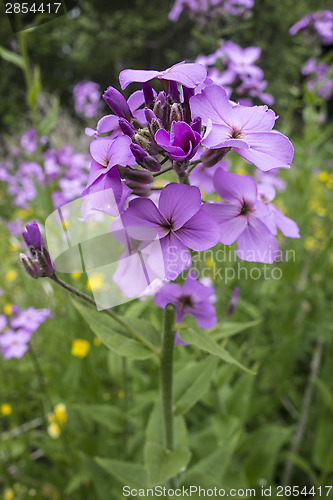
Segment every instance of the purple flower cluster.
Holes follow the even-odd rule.
[[[0,181],[6,182],[8,194],[13,197],[13,205],[24,209],[28,208],[37,195],[37,186],[51,185],[53,190],[52,199],[55,208],[80,196],[87,182],[90,162],[89,155],[75,152],[71,146],[66,144],[58,149],[46,147],[47,137],[40,138],[40,143],[43,148],[42,154],[36,155],[38,140],[36,131],[32,129],[24,133],[20,141],[21,148],[12,149],[11,155],[4,160],[0,166]]]
[[[123,89],[133,82],[142,82],[142,91],[136,91],[134,97],[126,100],[118,90],[110,86],[103,96],[113,113],[98,122],[109,122],[107,129],[97,126],[90,148],[92,160],[88,183],[84,194],[96,193],[112,188],[127,236],[132,242],[137,241],[133,248],[138,248],[141,241],[148,240],[147,234],[159,243],[163,258],[162,270],[160,256],[152,250],[146,261],[146,268],[154,277],[174,279],[192,263],[190,251],[203,251],[215,246],[218,241],[228,245],[237,240],[239,257],[245,260],[272,263],[277,255],[277,227],[289,237],[299,237],[297,225],[289,220],[272,203],[272,187],[267,199],[263,200],[264,188],[258,189],[256,181],[251,176],[241,176],[225,171],[228,165],[224,157],[231,149],[264,172],[280,168],[288,169],[293,158],[293,147],[288,138],[273,128],[277,117],[267,106],[243,106],[230,101],[224,87],[213,83],[207,76],[206,69],[198,63],[179,63],[164,71],[144,70],[123,70],[118,78]],[[181,184],[169,183],[162,189],[158,200],[148,198],[153,177],[161,173],[161,165],[166,163],[178,176]],[[208,193],[217,192],[223,202],[202,204],[200,187]],[[252,64],[259,53],[252,55],[245,71],[249,76],[261,75],[261,70]],[[118,270],[116,280],[128,292],[130,281],[122,279]],[[157,93],[149,83],[153,79],[160,81],[162,90]],[[132,193],[127,208],[125,199]],[[98,137],[102,131],[109,136]],[[198,187],[188,185],[192,180]]]
[[[195,253],[211,249],[219,242],[226,245],[237,242],[237,256],[244,260],[272,264],[278,252],[277,233],[279,229],[286,237],[299,238],[299,232],[296,223],[285,216],[272,202],[275,196],[275,188],[280,189],[279,180],[274,174],[278,168],[288,169],[293,159],[293,146],[286,136],[274,129],[277,115],[266,106],[243,106],[230,100],[225,89],[207,77],[207,70],[202,64],[181,62],[163,71],[127,69],[121,72],[119,78],[121,88],[125,89],[133,82],[142,83],[142,90],[136,91],[127,99],[115,88],[109,87],[102,96],[112,112],[99,120],[96,130],[86,130],[92,138],[90,146],[91,164],[82,207],[83,221],[90,217],[93,210],[113,215],[110,232],[124,248],[111,275],[114,282],[127,297],[131,298],[152,288],[164,280],[176,280],[183,271],[188,275],[183,285],[167,283],[156,295],[156,301],[162,308],[169,302],[175,304],[178,321],[187,313],[196,317],[199,327],[208,328],[217,322],[212,302],[213,288],[197,281],[192,273],[188,273]],[[24,235],[31,255],[22,256],[22,262],[32,277],[52,276],[54,268],[45,247],[37,225],[31,224]],[[231,167],[224,157],[232,150],[261,171],[259,186],[253,177],[230,172]],[[259,77],[262,71],[253,64],[258,51],[253,52],[244,70],[248,76]],[[168,173],[168,181],[153,185],[156,177]],[[216,195],[211,199],[202,200],[202,191]],[[243,71],[239,62],[238,75]]]
[[[328,100],[332,97],[333,93],[333,70],[331,66],[324,62],[319,62],[314,58],[310,58],[304,65],[301,70],[301,74],[311,77],[306,81],[307,88],[310,92],[314,92],[320,97],[326,100]]]
[[[231,41],[225,41],[214,53],[207,56],[199,56],[196,60],[196,62],[204,65],[208,70],[208,76],[214,83],[222,85],[227,92],[229,96],[246,105],[251,105],[251,99],[257,99],[266,104],[271,105],[275,102],[273,96],[264,92],[267,86],[267,82],[264,78],[264,74],[262,69],[254,63],[261,57],[261,49],[257,47],[248,47],[244,49],[238,45]],[[223,71],[219,71],[222,65]]]
[[[323,45],[331,45],[333,42],[333,11],[327,10],[320,10],[322,11],[313,12],[305,16],[292,26],[289,31],[290,34],[293,35],[297,34],[300,30],[305,30],[306,34],[311,35],[315,34],[320,40]]]
[[[25,310],[20,310],[17,305],[12,307],[12,315],[8,318],[4,315],[0,315],[0,346],[1,352],[5,360],[12,358],[21,358],[29,348],[28,344],[34,332],[36,332],[40,326],[44,321],[52,316],[51,311],[47,309],[36,309],[32,306]]]
[[[254,6],[254,0],[176,0],[169,14],[169,20],[177,22],[183,10],[187,10],[192,18],[200,22],[204,18],[208,18],[208,19],[219,16],[224,17],[228,15],[237,16],[241,16],[248,12]]]
[[[94,82],[90,81],[82,81],[75,85],[73,90],[73,94],[75,110],[77,114],[89,119],[96,117],[99,112],[101,111],[102,105],[100,89],[98,84]]]

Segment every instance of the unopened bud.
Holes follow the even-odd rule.
[[[149,125],[150,130],[153,135],[162,127],[158,119],[152,110],[145,108],[145,116]]]
[[[230,148],[220,148],[218,149],[205,149],[200,158],[202,163],[205,168],[209,168],[213,166],[226,156],[226,154],[232,149]]]
[[[128,136],[131,137],[136,133],[136,131],[134,127],[124,118],[119,118],[119,126],[123,133]]]
[[[118,167],[118,169],[122,177],[127,180],[132,181],[133,181],[144,184],[150,184],[152,183],[154,179],[151,173],[146,170],[142,170],[126,167]]]
[[[170,121],[171,123],[174,121],[182,121],[184,120],[184,116],[182,106],[180,103],[174,103],[171,105],[170,112]]]
[[[169,81],[169,85],[168,94],[173,102],[179,102],[180,100],[180,94],[178,88],[177,83],[173,81]]]
[[[20,256],[20,260],[26,271],[32,278],[36,279],[42,277],[43,273],[43,272],[40,267],[27,256],[21,252]]]
[[[126,181],[126,185],[134,192],[132,193],[139,196],[148,197],[151,193],[151,185],[139,183],[140,182],[130,181]]]
[[[147,107],[150,107],[152,105],[153,105],[154,98],[154,94],[151,85],[147,82],[143,82],[142,84],[142,88],[144,96],[145,103]]]
[[[201,133],[202,120],[201,117],[196,117],[191,123],[191,125],[190,125],[193,131],[198,132],[200,135]]]
[[[129,121],[132,116],[130,109],[126,100],[120,92],[114,88],[110,86],[103,94],[103,98],[104,100],[113,112],[115,114],[120,117],[125,118]]]

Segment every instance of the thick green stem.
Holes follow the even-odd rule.
[[[173,356],[175,333],[174,325],[175,323],[175,309],[173,305],[168,304],[163,313],[162,342],[161,365],[161,385],[162,407],[164,433],[165,445],[166,452],[172,451],[174,447],[174,423],[173,400]]]

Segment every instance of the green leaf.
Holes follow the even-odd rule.
[[[153,357],[154,353],[139,341],[129,338],[127,331],[112,318],[101,311],[99,312],[91,307],[86,305],[80,301],[72,299],[74,306],[87,322],[92,330],[100,339],[104,345],[119,355],[133,359],[147,359]],[[151,338],[155,338],[158,333],[151,324],[143,320],[131,318],[126,318],[118,317],[125,321],[130,326],[137,329],[140,329],[140,333],[144,330],[143,336]]]
[[[59,106],[59,99],[57,98],[54,103],[52,108],[45,118],[42,120],[38,128],[39,135],[47,135],[53,130],[57,123],[58,118]]]
[[[24,61],[23,57],[10,51],[4,47],[0,45],[0,57],[8,62],[9,62],[21,68],[22,70],[24,67]]]
[[[96,404],[90,405],[76,405],[72,408],[81,412],[83,416],[87,417],[91,419],[97,423],[106,427],[111,431],[115,433],[119,433],[123,432],[124,428],[124,421],[123,414],[120,408],[110,405]]]
[[[41,85],[40,68],[39,66],[35,66],[34,69],[33,79],[33,83],[29,90],[28,95],[28,102],[31,107],[34,107],[35,103],[36,103],[37,97],[41,89]]]
[[[147,440],[144,449],[144,461],[148,476],[148,487],[153,487],[164,483],[169,479],[177,475],[182,469],[186,467],[190,459],[191,455],[190,451],[187,445],[187,433],[184,419],[180,416],[176,417],[174,421],[175,429],[175,449],[167,453],[163,444],[162,412],[159,400],[152,411],[147,428]]]
[[[147,474],[145,469],[142,464],[134,463],[130,463],[122,461],[103,458],[99,457],[95,457],[95,461],[107,472],[115,479],[124,485],[128,485],[131,489],[132,488],[138,489],[147,487]]]
[[[208,456],[198,462],[186,472],[182,482],[188,485],[197,484],[201,486],[205,486],[211,489],[211,485],[222,484],[223,478],[231,461],[231,458],[239,440],[240,432],[237,432],[225,443]]]
[[[260,324],[261,320],[260,319],[252,321],[242,323],[238,322],[227,322],[207,332],[216,340],[219,340],[233,336],[247,329]]]
[[[197,328],[193,323],[193,318],[186,316],[184,321],[179,327],[179,335],[182,340],[197,347],[202,350],[211,354],[218,357],[227,363],[234,364],[240,368],[248,372],[254,374],[250,370],[245,367],[240,363],[227,351],[218,344],[210,337],[203,331]],[[192,322],[192,328],[187,325]]]
[[[181,415],[185,413],[193,406],[207,393],[213,376],[215,372],[218,361],[216,358],[207,357],[207,358],[197,363],[193,363],[188,365],[175,376],[175,415]]]

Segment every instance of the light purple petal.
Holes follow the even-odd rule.
[[[182,289],[181,285],[173,283],[166,283],[155,295],[154,300],[157,305],[162,308],[165,308],[167,304],[172,303],[170,304],[175,304],[177,300],[182,293]]]
[[[247,133],[246,135],[246,139],[250,146],[250,149],[246,150],[235,148],[235,152],[236,152],[245,159],[259,168],[264,171],[270,170],[274,168],[289,168],[293,158],[294,149],[288,138],[282,134],[276,131],[269,132]]]
[[[201,207],[201,196],[200,191],[197,187],[174,183],[170,183],[162,190],[159,201],[159,209],[161,213],[169,222],[172,222],[172,229],[175,231],[182,227]]]
[[[188,267],[191,263],[191,256],[185,245],[180,241],[174,233],[170,233],[169,235],[165,237],[160,240],[161,245],[164,259],[165,273],[165,278],[171,280],[175,280],[184,269]],[[149,261],[150,266],[153,268],[152,260],[152,256],[150,256]]]
[[[223,200],[239,205],[242,205],[244,201],[251,207],[255,205],[257,198],[257,188],[256,181],[250,176],[245,176],[225,171],[221,168],[216,171],[213,181],[216,191]]]
[[[155,78],[159,75],[159,72],[155,70],[142,70],[124,69],[119,75],[119,80],[122,90],[123,90],[131,83],[135,82],[139,82],[143,83]]]
[[[271,204],[272,209],[274,214],[277,226],[282,233],[287,237],[296,238],[300,238],[299,228],[296,222],[284,215],[282,211],[275,205]]]
[[[246,228],[248,224],[247,218],[239,215],[240,210],[237,206],[230,204],[205,204],[204,209],[219,225],[220,229],[220,234],[219,241],[224,244],[228,245],[233,244]]]
[[[191,309],[191,313],[197,321],[199,327],[204,329],[208,329],[213,327],[217,322],[215,307],[209,301],[205,301],[194,305]]]
[[[184,245],[196,251],[203,251],[213,247],[219,242],[220,231],[217,223],[201,208],[196,214],[187,221],[180,229],[175,232]]]
[[[190,98],[190,105],[192,116],[193,118],[201,116],[203,125],[207,125],[210,119],[213,123],[225,125],[230,116],[232,105],[229,100],[226,92],[220,85],[209,85],[200,93]]]
[[[135,228],[136,226],[138,234],[137,234],[136,238],[140,238],[140,231],[143,231],[144,226],[152,227],[158,230],[162,227],[167,227],[168,223],[167,221],[156,206],[152,200],[145,198],[136,198],[129,203],[129,206],[122,216],[123,224],[128,227]]]
[[[272,264],[277,256],[278,248],[277,240],[271,233],[264,223],[255,218],[251,222],[239,237],[237,241],[237,251],[236,253],[239,258],[246,261],[255,262],[260,262],[268,264]]]
[[[117,128],[118,126],[118,122],[119,118],[117,116],[113,115],[106,115],[99,120],[97,124],[97,134],[105,133],[110,132]]]

